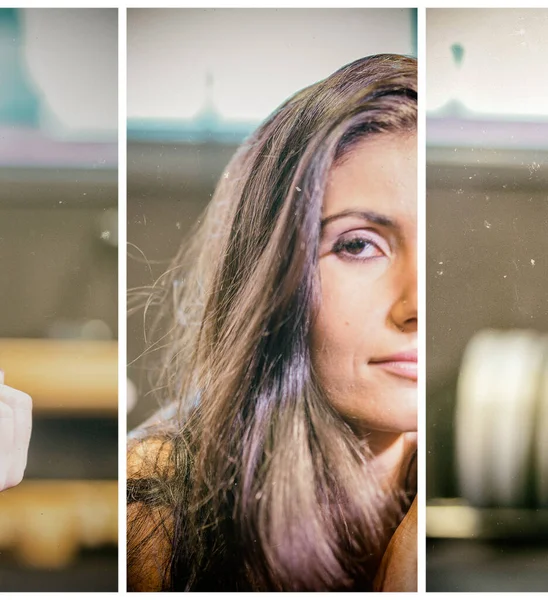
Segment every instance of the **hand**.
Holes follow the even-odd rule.
[[[374,587],[375,591],[390,592],[417,592],[417,498],[415,497],[410,509],[396,530],[385,552],[378,572],[375,578]]]
[[[31,397],[20,391],[4,385],[4,374],[0,370],[0,491],[15,486],[22,480],[27,461],[27,455],[32,426],[32,401]]]

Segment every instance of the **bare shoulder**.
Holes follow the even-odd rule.
[[[172,509],[155,497],[153,481],[161,481],[169,475],[171,462],[170,457],[172,449],[170,442],[156,438],[129,442],[127,458],[128,494],[127,521],[127,567],[128,591],[162,591],[169,571],[172,542],[173,520]]]
[[[173,449],[173,445],[171,441],[162,439],[158,437],[152,437],[139,440],[130,440],[128,444],[127,459],[127,475],[128,479],[144,479],[158,477],[164,477],[169,474],[171,461],[171,456]]]

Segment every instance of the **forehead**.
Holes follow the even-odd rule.
[[[342,161],[333,167],[329,175],[323,206],[322,217],[327,218],[344,210],[368,210],[391,216],[405,216],[416,219],[417,205],[417,139],[415,134],[380,134],[363,139],[343,157]]]

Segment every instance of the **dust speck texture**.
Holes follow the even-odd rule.
[[[504,332],[526,329],[533,337],[548,331],[548,220],[548,11],[544,9],[427,9],[426,27],[427,181],[427,308],[426,312],[427,362],[427,591],[548,591],[547,519],[548,508],[529,498],[509,517],[495,501],[482,514],[463,492],[461,471],[454,466],[462,464],[462,446],[456,444],[461,425],[458,415],[463,357],[472,337],[485,330]],[[527,439],[532,446],[535,439],[520,424],[525,418],[526,391],[518,415],[502,432],[497,415],[484,410],[489,427],[476,423],[466,433],[471,444],[480,438],[473,458],[478,464],[501,456],[500,473],[516,459],[512,440]],[[516,350],[502,371],[487,353],[479,360],[486,397],[499,397],[498,413],[504,414],[504,396],[513,384],[511,374],[519,371],[520,352]],[[441,502],[457,510],[436,530],[431,523]],[[543,538],[542,553],[528,543]],[[494,473],[492,486],[504,476]],[[515,535],[522,536],[519,550]],[[494,343],[493,352],[503,351]],[[446,527],[452,523],[453,535]],[[469,513],[459,512],[464,505]]]

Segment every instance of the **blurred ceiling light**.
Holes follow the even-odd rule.
[[[199,117],[208,98],[207,73],[211,75],[210,88],[212,104],[222,120],[257,121],[266,117],[273,109],[296,91],[326,76],[346,63],[369,54],[384,52],[414,54],[413,23],[415,12],[410,9],[128,9],[128,119],[172,120]]]
[[[18,9],[12,8],[2,8],[0,12],[0,79],[2,83],[0,90],[0,121],[1,125],[28,127],[37,127],[39,123],[39,101],[31,79],[29,78],[22,52],[21,43],[20,15]]]
[[[49,134],[59,137],[69,137],[108,140],[117,138],[118,118],[117,110],[118,96],[118,38],[117,9],[89,9],[77,8],[73,9],[23,9],[23,52],[28,64],[28,71],[40,93],[42,102],[46,108],[41,114],[41,125]]]
[[[427,102],[427,111],[442,116],[460,116],[479,117],[504,115],[515,118],[548,117],[548,75],[547,71],[548,55],[548,9],[427,9],[427,68],[426,72]],[[460,60],[456,60],[455,47],[460,48],[462,53]]]

